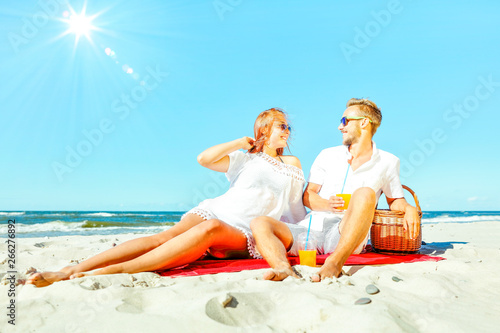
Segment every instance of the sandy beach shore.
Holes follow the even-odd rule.
[[[304,279],[289,278],[280,283],[261,280],[263,270],[179,278],[161,277],[155,273],[126,274],[91,277],[59,282],[44,288],[37,288],[31,285],[16,286],[15,313],[15,326],[8,324],[9,282],[5,273],[9,271],[6,251],[2,250],[0,296],[3,311],[0,321],[0,332],[141,332],[152,331],[185,332],[465,332],[498,332],[500,325],[500,222],[477,222],[473,223],[444,223],[423,225],[423,239],[427,243],[420,252],[447,258],[441,261],[378,266],[351,266],[346,269],[349,275],[316,283],[309,282],[309,277],[316,269],[297,265]],[[33,267],[39,271],[55,270],[95,254],[139,235],[126,234],[110,236],[67,236],[48,238],[17,238],[17,270],[22,278],[28,268]],[[371,283],[381,291],[370,296],[364,289]],[[355,305],[356,300],[367,297],[371,299],[371,304]],[[393,277],[401,279],[397,283]]]

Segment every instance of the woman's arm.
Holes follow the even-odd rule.
[[[199,154],[197,159],[199,164],[205,167],[215,171],[222,172],[227,172],[229,165],[229,158],[228,154],[239,149],[243,149],[247,150],[254,146],[254,139],[249,137],[244,137],[225,143],[220,144],[209,148]]]

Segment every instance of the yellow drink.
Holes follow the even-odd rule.
[[[337,209],[345,210],[347,209],[351,198],[351,194],[336,194],[337,197],[342,197],[344,201],[344,205],[341,207],[337,207]]]
[[[316,250],[299,250],[299,253],[300,265],[304,265],[314,267],[316,267]]]

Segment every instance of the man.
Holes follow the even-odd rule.
[[[378,149],[372,139],[381,122],[382,115],[376,104],[366,99],[350,99],[338,128],[343,134],[343,146],[334,147],[323,150],[316,159],[311,169],[309,181],[303,196],[303,202],[311,211],[306,218],[297,225],[292,225],[267,217],[260,217],[252,221],[251,226],[258,250],[273,269],[265,273],[264,279],[280,281],[289,276],[298,277],[287,260],[287,249],[293,254],[297,254],[297,236],[307,230],[311,216],[322,231],[311,233],[311,237],[316,237],[319,242],[319,253],[331,253],[317,274],[312,275],[312,280],[316,282],[328,277],[340,277],[345,260],[352,254],[361,252],[365,246],[379,196],[384,192],[390,209],[405,212],[404,227],[412,239],[418,236],[420,226],[417,209],[408,204],[404,198],[403,191],[399,178],[399,159],[393,155]],[[338,209],[344,205],[343,199],[335,194],[343,192],[352,194],[347,211]]]

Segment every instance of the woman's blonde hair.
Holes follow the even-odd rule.
[[[255,122],[254,127],[254,136],[255,140],[254,147],[248,150],[249,153],[255,153],[262,152],[265,145],[271,134],[273,125],[274,125],[275,121],[283,119],[288,123],[287,115],[283,109],[277,108],[272,108],[267,110],[260,113]],[[277,155],[283,155],[284,148],[277,148]]]

